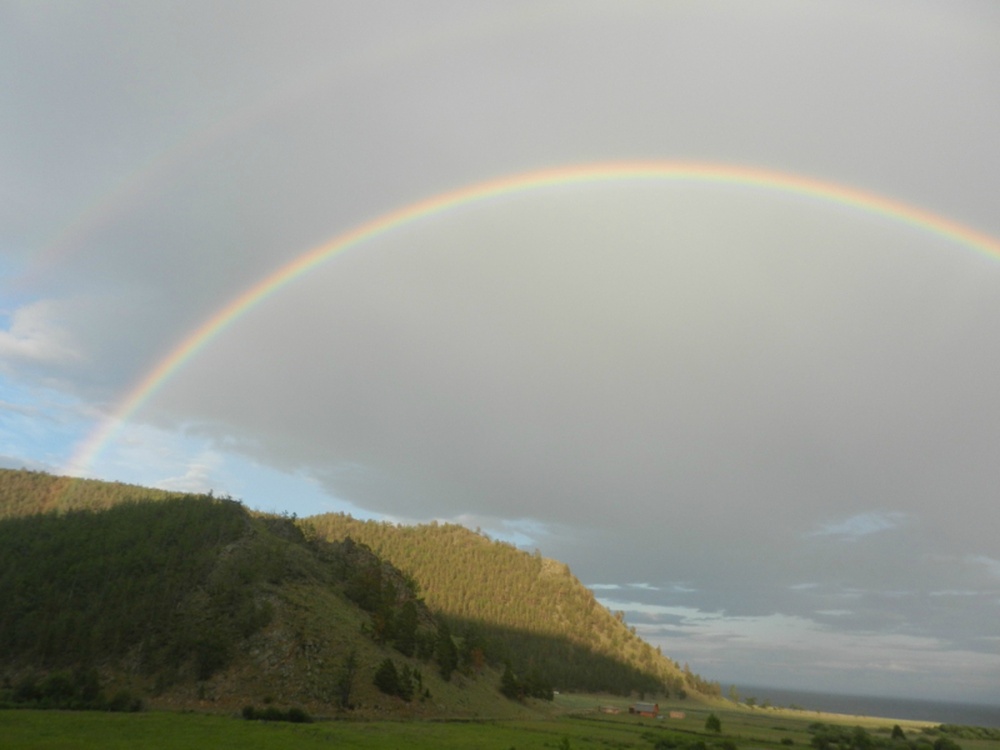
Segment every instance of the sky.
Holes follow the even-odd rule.
[[[663,652],[713,681],[824,691],[1000,702],[1000,388],[1000,147],[1000,6],[991,0],[844,2],[220,2],[4,2],[0,11],[0,465],[240,497],[251,507],[306,515],[334,511],[397,522],[454,521],[568,563],[576,576]],[[590,166],[589,177],[543,183],[523,175]],[[334,248],[282,284],[266,284],[315,249]],[[660,165],[646,178],[604,165]],[[337,240],[366,225],[371,230],[341,250]],[[897,212],[875,210],[875,197],[896,202]],[[928,215],[953,223],[935,232]],[[709,164],[728,179],[704,179]],[[686,178],[662,165],[689,165]],[[507,178],[510,190],[483,188]]]

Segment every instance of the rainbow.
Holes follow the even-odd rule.
[[[425,198],[369,220],[304,253],[251,286],[214,313],[190,333],[134,385],[116,407],[75,450],[63,473],[81,475],[124,424],[187,362],[250,309],[340,253],[419,221],[462,207],[510,195],[553,189],[568,185],[633,182],[690,182],[751,187],[812,198],[887,218],[920,229],[1000,259],[1000,240],[944,217],[885,196],[852,187],[798,175],[757,168],[714,163],[653,161],[637,162],[604,162],[530,171],[481,182]]]

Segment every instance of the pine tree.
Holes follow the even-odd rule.
[[[521,700],[523,697],[523,687],[514,674],[510,664],[507,663],[501,679],[500,691],[503,695],[512,700]]]
[[[338,705],[342,708],[352,708],[350,698],[357,669],[357,655],[356,650],[352,649],[346,657],[343,669],[337,683],[337,695]]]
[[[380,665],[375,674],[373,682],[378,689],[382,692],[389,695],[399,695],[400,691],[400,680],[398,672],[394,662],[390,658],[386,658]]]
[[[417,607],[413,600],[407,600],[403,605],[396,619],[395,630],[395,646],[398,651],[406,656],[413,656],[416,648],[418,617]]]
[[[438,663],[441,676],[446,681],[450,681],[451,675],[458,666],[458,653],[447,624],[442,621],[438,629],[438,635],[435,650],[435,657]]]

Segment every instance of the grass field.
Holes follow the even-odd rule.
[[[749,710],[689,703],[660,706],[665,710],[684,710],[684,719],[650,719],[623,714],[607,715],[596,712],[596,705],[627,705],[627,701],[583,696],[558,696],[553,715],[531,720],[481,721],[320,721],[310,724],[249,722],[232,716],[154,711],[136,714],[16,710],[0,710],[0,747],[39,750],[133,749],[176,750],[200,747],[264,750],[324,748],[434,750],[453,748],[481,748],[485,750],[525,750],[564,749],[601,750],[652,749],[659,740],[672,737],[681,745],[702,740],[708,750],[716,750],[726,743],[741,750],[789,750],[810,748],[807,726],[814,721],[864,726],[870,733],[888,732],[896,722],[910,735],[918,734],[925,723],[775,710]],[[1000,750],[1000,742],[961,741],[962,750]],[[722,733],[707,732],[704,721],[711,711],[721,719]]]

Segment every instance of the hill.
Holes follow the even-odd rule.
[[[713,692],[714,687],[660,655],[606,609],[562,565],[452,525],[404,527],[356,521],[346,516],[322,516],[303,520],[252,513],[233,499],[185,495],[93,480],[76,480],[34,472],[0,470],[0,651],[0,700],[39,700],[58,688],[75,701],[99,681],[106,691],[160,705],[236,710],[245,705],[295,705],[319,714],[350,710],[370,715],[456,716],[517,714],[522,704],[500,697],[550,696],[552,687],[609,692]]]
[[[463,633],[467,642],[477,644],[494,663],[509,662],[519,674],[542,673],[556,688],[594,692],[609,692],[627,695],[631,692],[720,695],[719,686],[683,668],[643,641],[624,621],[623,615],[611,613],[576,579],[565,564],[517,549],[513,545],[493,540],[458,525],[436,523],[412,526],[357,520],[342,514],[328,514],[309,518],[303,523],[310,531],[328,540],[356,539],[414,578],[431,609],[450,621],[455,631]]]
[[[322,716],[350,710],[354,715],[515,715],[524,709],[499,695],[500,674],[485,668],[473,675],[443,669],[436,649],[443,633],[437,620],[414,594],[407,577],[360,544],[306,539],[291,519],[252,513],[235,500],[205,496],[155,495],[144,501],[134,488],[108,509],[8,516],[0,524],[0,703],[76,707],[126,707],[140,701],[148,705],[237,711],[247,705],[297,707]],[[389,694],[375,685],[375,675],[389,662],[395,675]],[[44,488],[45,476],[32,478]]]

